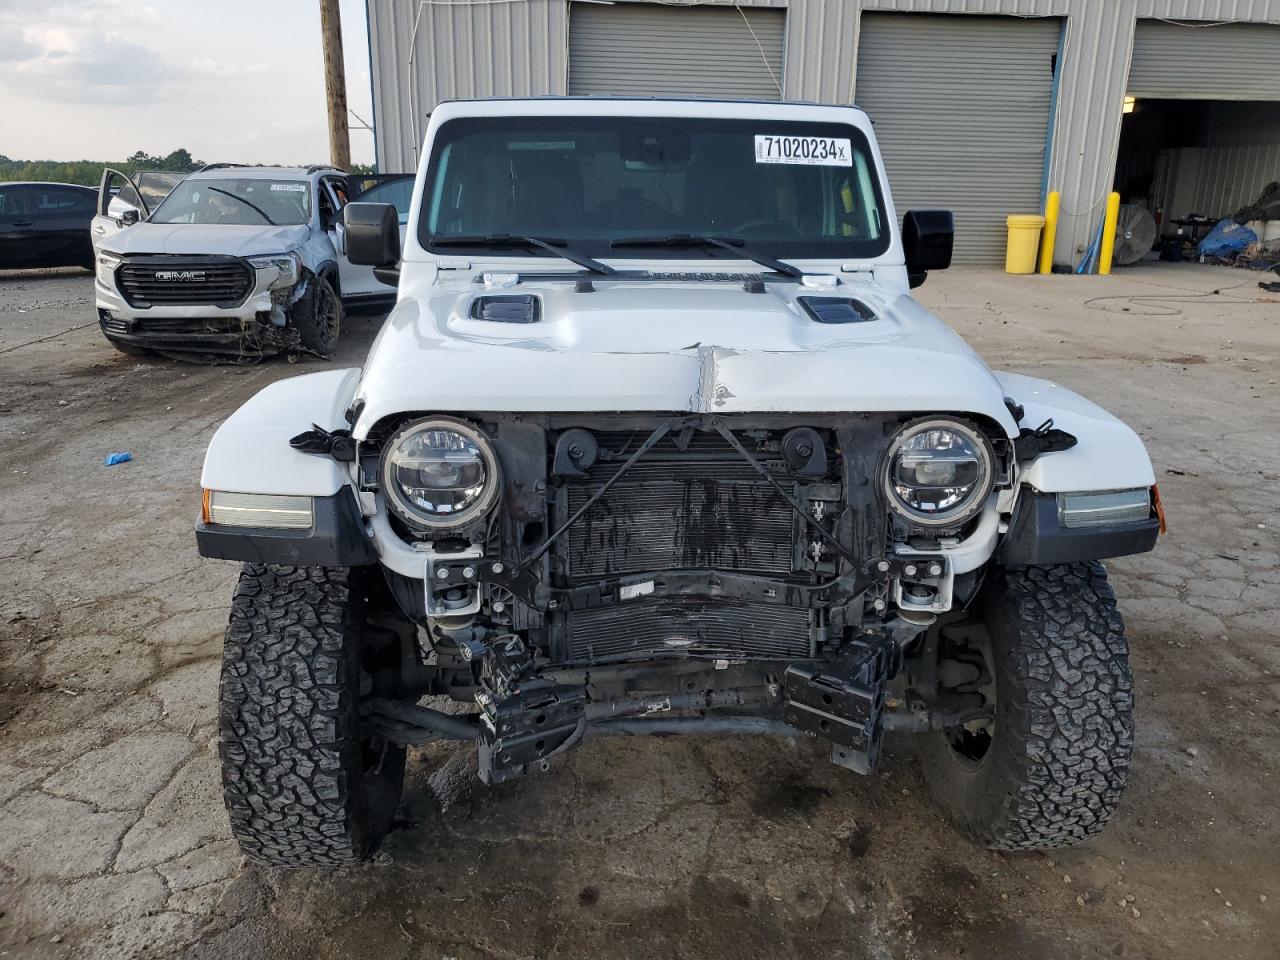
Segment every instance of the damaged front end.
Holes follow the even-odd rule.
[[[280,353],[298,352],[301,342],[292,317],[314,280],[295,253],[249,258],[209,255],[115,255],[101,251],[97,265],[97,312],[101,331],[114,345],[127,351],[148,351],[179,360],[209,363],[245,363]]]
[[[358,445],[344,434],[313,431],[294,439],[295,448],[351,462],[393,596],[421,630],[418,661],[404,672],[405,695],[442,694],[480,706],[474,725],[429,709],[380,699],[366,705],[371,721],[392,743],[419,743],[437,736],[479,740],[482,778],[495,783],[548,765],[590,735],[745,732],[818,737],[831,742],[833,762],[863,773],[875,767],[884,730],[955,726],[988,709],[980,695],[950,697],[934,683],[926,700],[906,680],[931,626],[970,600],[995,543],[995,498],[1012,483],[1014,447],[995,425],[964,418],[865,414],[786,416],[498,416],[410,418],[381,423]]]

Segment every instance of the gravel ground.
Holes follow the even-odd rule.
[[[323,364],[200,367],[117,355],[92,324],[92,279],[82,273],[29,273],[0,276],[0,895],[0,955],[12,957],[381,958],[953,958],[1274,958],[1280,935],[1280,775],[1280,650],[1274,641],[1280,608],[1280,387],[1280,299],[1260,292],[1254,275],[1196,265],[1151,265],[1105,278],[1025,277],[962,269],[935,275],[919,293],[997,366],[1055,379],[1087,394],[1136,426],[1151,447],[1172,527],[1153,554],[1110,565],[1133,647],[1139,704],[1138,747],[1130,786],[1115,823],[1090,845],[1049,854],[1005,856],[971,848],[942,821],[928,798],[910,740],[893,741],[880,772],[866,779],[830,765],[817,744],[746,740],[591,741],[552,775],[490,789],[473,782],[465,753],[441,746],[412,756],[400,823],[375,864],[333,873],[277,873],[246,867],[227,832],[214,751],[217,662],[235,566],[197,557],[191,531],[202,452],[216,424],[264,384]],[[380,318],[351,318],[336,364],[360,363]],[[106,468],[105,453],[128,450],[134,462]]]

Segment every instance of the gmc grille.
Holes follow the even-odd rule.
[[[196,305],[226,308],[240,306],[252,290],[255,275],[247,263],[235,257],[202,256],[180,257],[153,257],[128,258],[117,270],[116,281],[122,295],[131,306],[138,308],[167,305]]]

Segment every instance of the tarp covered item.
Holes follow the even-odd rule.
[[[1230,218],[1226,218],[1220,221],[1200,242],[1197,248],[1198,254],[1203,257],[1212,257],[1224,260],[1231,259],[1243,252],[1248,245],[1256,242],[1258,238],[1254,231]]]

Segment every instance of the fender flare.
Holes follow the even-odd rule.
[[[1155,483],[1154,471],[1144,444],[1135,431],[1107,411],[1076,393],[1054,382],[1011,373],[997,372],[996,376],[1007,396],[1023,406],[1025,413],[1020,426],[1033,428],[1051,418],[1055,426],[1075,436],[1079,443],[1067,450],[1042,454],[1022,471],[1020,481],[1042,493],[1062,493],[1130,489],[1150,487]]]
[[[302,453],[289,446],[289,439],[316,424],[328,430],[348,427],[345,414],[352,401],[361,373],[360,367],[318,372],[284,379],[265,387],[234,412],[216,431],[205,454],[200,486],[206,489],[232,492],[327,497],[337,493],[345,486],[353,486],[349,468],[327,457]]]

